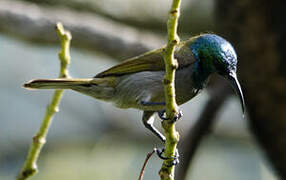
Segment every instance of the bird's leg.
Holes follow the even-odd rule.
[[[166,141],[166,140],[165,136],[161,133],[153,126],[154,118],[153,116],[154,112],[155,111],[144,111],[143,114],[142,121],[145,127],[148,129],[158,137],[159,137],[161,141],[163,141],[164,144]],[[165,149],[160,150],[156,148],[156,152],[159,158],[160,158],[164,160],[173,159],[171,166],[176,165],[179,163],[179,154],[177,149],[176,148],[176,153],[175,157],[165,157],[161,154],[163,154]]]
[[[159,115],[160,119],[165,120],[170,120],[164,116],[166,112],[165,108],[164,110],[158,111],[158,117]],[[180,119],[183,115],[182,111],[179,109],[179,113],[177,115],[173,120],[173,121],[177,122],[176,121]]]
[[[145,127],[148,129],[154,134],[158,137],[159,137],[161,141],[163,141],[164,144],[166,140],[166,139],[164,135],[155,128],[153,124],[154,120],[154,117],[152,117],[154,113],[154,111],[144,111],[143,114],[142,121]]]

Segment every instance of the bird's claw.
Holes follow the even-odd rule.
[[[178,119],[174,120],[176,121],[183,117],[183,113],[179,108],[179,111],[176,117]]]
[[[177,149],[176,148],[175,156],[167,157],[163,156],[163,154],[165,150],[165,148],[164,148],[161,150],[160,150],[156,148],[155,147],[155,151],[160,159],[167,160],[173,159],[172,163],[169,165],[168,165],[169,167],[173,166],[177,166],[175,165],[179,164],[179,154]]]
[[[158,115],[160,119],[164,120],[168,120],[169,119],[164,116],[166,111],[167,110],[160,110],[162,111],[158,111]]]
[[[165,114],[166,112],[166,110],[160,110],[162,111],[158,111],[158,117],[159,115],[160,119],[165,120],[169,120],[169,118],[166,118]],[[179,110],[179,112],[174,118],[172,121],[175,122],[180,119],[183,115],[183,114],[181,110]]]

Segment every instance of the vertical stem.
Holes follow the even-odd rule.
[[[172,120],[179,114],[178,110],[175,97],[175,72],[178,66],[176,59],[174,57],[175,48],[177,44],[178,44],[180,40],[177,34],[178,21],[180,14],[180,6],[181,0],[173,0],[173,1],[169,15],[167,24],[168,32],[168,43],[164,51],[165,69],[166,72],[164,80],[165,93],[166,105],[166,115],[169,120],[163,121],[162,126],[165,132],[166,137],[165,152],[165,157],[174,157],[176,154],[176,150],[177,144],[179,140],[179,134],[175,128],[175,122]],[[169,159],[164,161],[159,173],[161,180],[173,180],[174,176],[175,166],[171,166],[173,159]]]
[[[46,137],[54,116],[56,112],[58,112],[60,101],[63,95],[63,90],[56,90],[54,93],[53,97],[51,102],[47,107],[46,113],[44,117],[40,128],[36,135],[33,137],[33,141],[31,146],[25,163],[23,166],[23,168],[19,174],[17,178],[17,180],[24,180],[28,179],[33,176],[38,172],[37,163],[38,158],[42,148],[46,142]],[[67,67],[70,62],[70,50],[69,52],[70,46],[71,36],[70,32],[64,30],[64,28],[62,24],[61,23],[57,23],[56,29],[61,40],[61,43],[62,49],[59,53],[59,57],[61,64],[60,74],[59,77],[61,78],[65,78],[69,77]]]

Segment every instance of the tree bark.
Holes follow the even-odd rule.
[[[217,0],[216,7],[216,15],[219,28],[222,33],[234,46],[237,51],[239,62],[239,73],[245,95],[249,116],[249,124],[251,129],[261,146],[265,151],[267,156],[282,179],[286,179],[286,85],[286,73],[285,69],[286,61],[286,53],[284,43],[286,39],[286,26],[284,22],[285,1],[251,0],[237,0],[233,1],[223,0]]]
[[[73,46],[97,51],[118,59],[123,59],[138,55],[155,48],[160,48],[164,43],[160,36],[143,30],[139,30],[131,27],[94,14],[80,12],[76,12],[66,8],[60,7],[55,8],[40,6],[30,3],[20,1],[0,0],[0,31],[15,37],[17,37],[35,42],[57,43],[56,34],[54,28],[57,22],[61,22],[73,33]]]

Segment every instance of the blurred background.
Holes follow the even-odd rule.
[[[246,116],[243,120],[239,102],[229,85],[216,76],[212,77],[208,89],[182,107],[184,117],[176,124],[181,136],[179,151],[181,163],[177,166],[176,179],[181,180],[187,179],[202,180],[208,179],[219,180],[225,179],[240,180],[269,180],[286,178],[286,106],[285,47],[284,43],[286,27],[282,20],[285,3],[281,1],[253,0],[236,1],[218,0],[183,0],[179,29],[181,40],[202,32],[214,32],[228,39],[237,51],[239,59],[239,78],[243,88],[248,110]],[[58,76],[59,62],[57,55],[60,45],[54,27],[57,21],[61,21],[65,27],[71,31],[73,37],[71,53],[72,61],[69,69],[72,77],[85,78],[91,77],[125,59],[164,45],[166,41],[166,22],[171,0],[147,0],[141,1],[125,0],[0,0],[0,117],[0,180],[15,179],[24,162],[33,137],[39,128],[47,106],[51,99],[53,90],[29,91],[21,87],[23,83],[35,78],[54,78]],[[143,125],[141,121],[142,112],[130,109],[126,110],[118,109],[107,103],[99,101],[72,91],[65,91],[60,108],[54,119],[38,163],[40,172],[33,179],[71,179],[137,179],[147,153],[155,147],[164,147]],[[158,174],[162,161],[154,155],[147,166],[144,179],[159,179]],[[160,122],[157,117],[155,126],[160,127]]]

